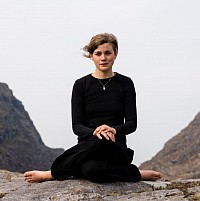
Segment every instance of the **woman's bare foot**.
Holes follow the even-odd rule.
[[[38,182],[49,181],[54,180],[54,179],[51,174],[51,171],[39,171],[33,170],[35,171],[29,171],[24,173],[25,182],[26,181],[31,183],[34,182]]]
[[[141,179],[143,180],[150,181],[155,181],[159,179],[161,179],[162,175],[160,172],[158,172],[151,170],[140,170],[141,175]]]

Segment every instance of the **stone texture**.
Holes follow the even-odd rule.
[[[81,200],[89,201],[87,200],[96,201],[104,200],[111,201],[115,200],[124,201],[144,201],[157,200],[161,201],[165,200],[169,201],[200,200],[200,180],[192,180],[176,182],[166,182],[162,181],[152,182],[140,182],[136,183],[118,182],[103,184],[98,184],[94,183],[84,180],[79,180],[71,179],[64,181],[51,181],[40,183],[28,183],[23,180],[23,175],[19,173],[15,173],[3,170],[0,170],[0,200],[3,201],[45,201],[49,200],[56,201],[77,201],[75,200],[83,201]]]

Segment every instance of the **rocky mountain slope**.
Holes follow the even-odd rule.
[[[163,149],[159,152],[150,160],[141,164],[140,169],[152,169],[161,171],[164,175],[165,178],[174,180],[175,179],[189,179],[200,178],[200,113],[198,113],[192,122],[178,134],[171,139],[165,144]]]
[[[23,172],[27,170],[38,169],[44,170],[49,169],[51,164],[54,159],[64,151],[63,149],[52,149],[44,145],[40,136],[33,124],[27,112],[26,112],[22,103],[14,97],[12,92],[6,84],[0,82],[0,169],[6,169],[12,171],[19,172]]]

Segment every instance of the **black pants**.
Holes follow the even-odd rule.
[[[62,155],[57,158],[52,165],[51,169],[51,173],[53,177],[57,180],[64,180],[72,176],[84,178],[97,183],[105,182],[120,181],[129,181],[136,182],[141,180],[141,176],[139,170],[135,165],[131,164],[130,157],[125,146],[120,144],[119,143],[104,139],[101,140],[96,137],[93,137],[90,139],[82,142],[65,151]]]

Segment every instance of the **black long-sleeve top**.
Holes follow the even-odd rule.
[[[135,88],[131,78],[125,76],[118,73],[116,73],[108,83],[108,79],[99,79],[95,78],[90,74],[83,77],[75,81],[73,88],[71,101],[72,105],[72,127],[74,132],[78,137],[78,142],[91,138],[95,129],[99,126],[105,124],[112,127],[116,129],[116,134],[115,139],[120,143],[126,145],[126,135],[131,133],[135,131],[137,126],[136,98]],[[101,83],[107,83],[105,90],[104,91]]]

